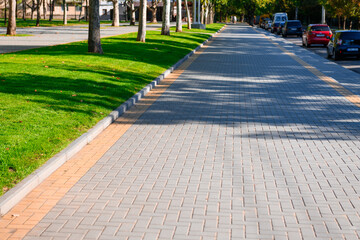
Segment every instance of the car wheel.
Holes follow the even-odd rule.
[[[327,58],[330,59],[332,58],[330,57],[332,57],[328,48],[327,49]]]
[[[286,38],[288,36],[285,34],[283,34],[283,37]]]
[[[333,53],[333,55],[332,55],[335,61],[339,60],[340,58],[340,57],[336,52],[334,48]]]

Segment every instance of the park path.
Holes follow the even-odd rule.
[[[76,26],[43,27],[21,28],[17,28],[17,34],[26,34],[32,36],[16,37],[0,36],[0,54],[3,53],[14,52],[33,48],[37,48],[47,46],[63,44],[71,42],[82,41],[88,39],[88,25],[78,25]],[[132,32],[136,32],[138,30],[138,26],[129,26],[129,23],[121,23],[119,27],[113,27],[109,24],[101,24],[101,37],[105,37],[123,34]],[[152,24],[147,26],[147,30],[153,30],[157,29],[161,27],[161,23],[159,24]],[[0,33],[6,33],[6,28],[0,28]]]
[[[283,42],[279,44],[245,25],[230,25],[210,43],[201,54],[197,54],[185,65],[110,127],[109,133],[112,137],[104,141],[97,140],[89,147],[89,151],[110,143],[110,147],[103,155],[87,154],[94,163],[72,183],[73,187],[41,217],[35,226],[23,231],[27,239],[244,239],[360,239],[360,186],[359,182],[360,170],[360,108],[356,105],[358,87],[347,78],[350,71],[334,65],[328,65],[326,60],[312,62],[306,50],[291,52],[294,47]],[[28,223],[12,223],[24,213],[12,211],[7,219],[0,220],[0,227],[11,229],[14,239],[17,229]],[[325,81],[322,74],[327,74],[339,82],[337,86]],[[58,187],[65,185],[71,180],[65,179]],[[306,65],[301,59],[310,61],[312,65]],[[348,95],[349,91],[354,92],[351,99]],[[54,190],[48,195],[56,195]],[[36,214],[35,206],[31,211]]]

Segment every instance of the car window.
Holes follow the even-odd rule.
[[[300,22],[289,22],[288,21],[287,26],[292,27],[300,27],[301,26]]]
[[[360,45],[360,32],[345,32],[341,34],[340,39],[342,39],[342,45]]]
[[[280,21],[280,17],[278,15],[275,19],[275,21]]]
[[[342,33],[340,38],[344,40],[360,40],[360,32],[344,32]]]
[[[286,21],[287,20],[285,16],[283,16],[282,19],[282,21]]]
[[[312,26],[311,29],[311,31],[330,31],[329,27],[327,26]]]

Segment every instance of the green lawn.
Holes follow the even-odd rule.
[[[9,35],[5,34],[0,34],[0,36],[11,37],[21,37],[34,36],[30,34],[17,34],[14,36]]]
[[[60,26],[64,26],[62,20],[55,19],[50,22],[49,20],[40,19],[40,26],[43,27],[49,27]],[[36,25],[36,20],[27,19],[25,22],[23,19],[17,19],[17,27],[35,27]],[[81,20],[82,21],[74,20],[68,20],[68,22],[67,26],[79,25],[88,24],[88,22]],[[6,27],[7,25],[8,24],[4,24],[4,19],[1,19],[0,17],[0,27]],[[112,21],[101,21],[101,23],[112,23]]]
[[[206,29],[187,29],[187,24],[183,25],[183,32],[206,33],[210,34],[216,32],[221,29],[224,24],[221,24],[216,23],[212,24],[208,24],[206,25]],[[171,27],[170,29],[171,31],[175,31],[176,29],[176,27]]]
[[[102,45],[105,55],[100,55],[87,53],[87,42],[79,42],[0,55],[0,121],[0,196],[6,191],[32,172],[82,134],[164,71],[209,37],[207,34],[189,33],[173,33],[169,36],[161,36],[159,31],[148,31],[147,36],[147,43],[136,42],[136,33],[117,36],[102,39]]]

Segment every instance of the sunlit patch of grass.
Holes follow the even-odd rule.
[[[81,25],[88,24],[88,22],[83,20],[68,20],[68,24],[66,25],[64,25],[62,20],[54,19],[51,21],[45,19],[41,19],[40,22],[40,27],[45,27],[64,26],[68,26]],[[36,27],[36,21],[34,18],[33,20],[29,19],[24,20],[22,19],[17,19],[16,24],[17,27]],[[5,27],[8,25],[6,24],[5,24],[3,19],[0,18],[0,27]],[[105,21],[101,21],[101,23],[107,24],[112,22],[113,21],[103,20]]]
[[[215,24],[208,24],[206,25],[206,29],[195,29],[197,28],[188,29],[186,24],[182,26],[182,30],[183,32],[206,33],[210,34],[216,32],[222,28],[225,24],[213,23]],[[170,29],[171,31],[175,31],[176,29],[176,27],[171,27]]]
[[[34,36],[30,34],[17,34],[13,36],[12,35],[4,34],[0,34],[0,36],[11,37],[23,37]]]

